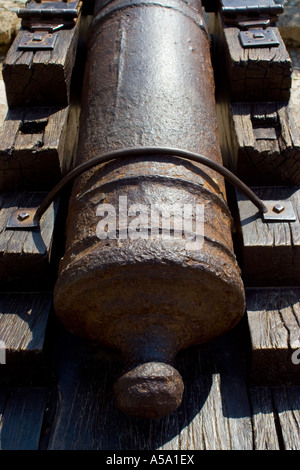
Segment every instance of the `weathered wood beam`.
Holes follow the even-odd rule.
[[[268,185],[300,185],[300,136],[299,131],[295,125],[289,103],[292,80],[292,61],[281,38],[280,33],[274,22],[268,28],[278,40],[279,45],[274,47],[243,47],[239,35],[243,33],[243,26],[228,24],[221,12],[211,16],[210,29],[213,39],[213,51],[216,86],[217,109],[220,143],[224,164],[249,185],[257,186]]]
[[[274,406],[274,413],[276,416],[281,430],[282,448],[285,450],[300,450],[300,444],[299,434],[300,424],[300,387],[282,387],[274,387],[272,394]]]
[[[217,65],[217,73],[219,73],[219,80],[227,82],[230,101],[235,101],[239,102],[246,101],[288,101],[290,97],[291,80],[292,70],[292,62],[276,24],[270,26],[269,28],[274,34],[279,44],[277,47],[255,47],[246,48],[242,47],[239,37],[240,32],[240,28],[236,26],[225,24],[224,17],[222,14],[218,13],[212,17],[210,28],[213,35],[215,51],[216,56],[221,59]]]
[[[49,438],[49,450],[68,449],[83,449],[154,450],[176,450],[251,449],[253,445],[252,425],[244,365],[245,330],[239,326],[234,331],[207,344],[182,352],[178,360],[178,367],[185,380],[186,386],[182,405],[173,413],[165,417],[154,420],[130,418],[115,407],[113,395],[111,391],[114,376],[118,376],[122,367],[120,357],[115,352],[96,349],[86,342],[70,334],[61,328],[58,336],[55,362],[60,371],[58,384],[59,404],[56,408]]]
[[[80,19],[81,15],[79,10],[79,15],[74,27],[70,28],[62,29],[56,32],[57,38],[53,50],[21,50],[19,47],[21,42],[28,31],[26,28],[21,28],[11,47],[8,52],[3,65],[3,78],[5,83],[8,107],[21,106],[53,106],[60,107],[69,105],[71,78],[76,56],[76,52],[80,28]]]
[[[0,191],[41,190],[51,190],[72,167],[74,154],[76,149],[79,112],[79,108],[75,106],[70,106],[63,108],[14,108],[8,111],[0,138]]]
[[[240,192],[236,190],[238,210],[236,222],[238,235],[237,240],[240,256],[240,263],[242,270],[244,282],[247,287],[278,286],[300,286],[300,222],[299,216],[300,190],[298,186],[271,186],[269,187],[252,187],[253,191],[264,201],[290,201],[292,205],[296,219],[295,221],[269,222],[263,221],[255,206]]]
[[[300,386],[277,386],[269,387],[263,386],[253,387],[249,389],[252,414],[254,441],[254,449],[259,450],[299,450],[300,446],[299,434],[300,418]]]
[[[252,186],[275,185],[300,185],[300,132],[296,125],[289,105],[285,103],[251,103],[247,102],[233,103],[219,102],[217,107],[221,150],[225,165],[247,184]]]
[[[9,230],[6,228],[8,220],[13,210],[20,208],[34,208],[39,206],[47,193],[43,192],[39,193],[18,193],[4,193],[0,195],[0,277],[1,291],[44,291],[52,288],[56,273],[56,265],[55,260],[58,253],[52,250],[55,238],[55,222],[57,215],[59,200],[55,201],[44,214],[41,221],[40,230],[35,231],[27,230]]]
[[[51,320],[52,308],[52,297],[51,293],[0,293],[0,327],[1,355],[2,363],[0,369],[0,382],[2,385],[15,383],[44,385],[49,382],[51,375],[49,365],[49,353],[47,341],[47,336]]]
[[[246,306],[250,337],[252,347],[250,376],[252,383],[259,385],[278,385],[285,384],[289,385],[293,384],[300,385],[299,363],[293,358],[300,348],[300,288],[292,287],[294,288],[267,288],[261,289],[255,288],[246,290]]]
[[[254,449],[259,450],[280,450],[280,445],[277,432],[271,391],[269,387],[251,387],[249,391],[250,400],[252,412],[253,431],[254,443]]]

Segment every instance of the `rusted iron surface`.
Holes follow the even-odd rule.
[[[119,349],[124,357],[124,374],[115,385],[117,404],[128,414],[155,418],[171,412],[180,405],[183,389],[182,379],[172,365],[178,351],[211,339],[227,331],[237,324],[244,312],[244,290],[233,251],[231,235],[231,218],[226,203],[224,180],[219,174],[201,165],[172,155],[115,160],[88,171],[76,181],[71,198],[67,226],[66,254],[62,260],[54,297],[56,313],[69,330],[106,346]],[[188,5],[180,1],[117,1],[107,3],[96,2],[95,16],[90,32],[84,88],[77,165],[107,151],[126,147],[169,146],[195,151],[217,162],[222,163],[217,134],[213,74],[210,57],[210,44],[201,15],[194,4]],[[195,235],[195,241],[203,241],[196,250],[184,237],[166,239],[160,231],[155,238],[150,230],[155,228],[149,219],[148,231],[130,237],[126,229],[136,222],[139,207],[133,204],[142,204],[144,208],[176,207],[180,211],[185,205],[204,206],[204,239]],[[99,239],[99,225],[104,208],[116,207],[116,238]]]

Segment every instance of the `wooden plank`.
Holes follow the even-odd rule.
[[[300,387],[275,387],[272,391],[275,411],[279,421],[282,440],[282,447],[286,450],[300,450]]]
[[[32,357],[34,360],[38,355],[42,355],[44,350],[46,329],[52,305],[52,295],[36,293],[32,294],[16,293],[2,293],[0,297],[0,334],[1,340],[5,343],[7,351],[6,357],[8,365],[17,359],[14,356]]]
[[[242,194],[236,190],[238,209],[238,219],[237,224],[239,248],[241,252],[241,263],[243,278],[246,286],[260,287],[265,286],[292,286],[300,284],[300,272],[299,268],[300,260],[300,220],[299,222],[300,192],[299,187],[295,186],[291,187],[270,187],[254,187],[253,190],[262,200],[291,201],[296,215],[296,221],[290,222],[264,222],[258,212],[257,208]]]
[[[194,418],[187,426],[182,429],[179,437],[180,449],[205,450],[227,450],[231,449],[231,437],[228,421],[224,415],[222,407],[221,380],[219,374],[213,374],[212,377],[207,376],[198,383],[202,384],[206,387],[198,390],[198,392],[202,391],[201,396],[203,403],[202,408],[196,413]],[[187,406],[194,402],[189,401],[184,403]],[[173,450],[177,448],[175,441],[173,444]],[[200,397],[195,397],[197,403]],[[188,414],[188,408],[184,411]],[[203,397],[207,397],[205,401]]]
[[[245,382],[241,380],[225,377],[219,374],[213,374],[211,377],[207,376],[199,378],[199,382],[206,386],[200,396],[204,402],[201,408],[199,408],[195,416],[181,431],[178,437],[181,450],[251,450],[253,444],[252,439],[252,433],[251,416]],[[186,400],[185,405],[191,407],[195,406],[193,400]],[[176,450],[176,442],[173,442],[172,450]],[[196,403],[199,402],[199,397],[194,396]],[[204,401],[205,395],[208,398]]]
[[[122,371],[122,363],[116,354],[100,349],[94,349],[89,345],[61,329],[56,356],[59,401],[51,427],[48,449],[53,450],[65,449],[114,450],[157,450],[240,449],[251,449],[253,441],[252,435],[251,416],[243,366],[240,362],[244,354],[236,354],[242,344],[245,344],[244,338],[235,339],[241,332],[240,328],[225,337],[208,344],[182,351],[177,360],[177,365],[185,384],[185,390],[181,406],[171,415],[155,420],[128,417],[116,408],[113,393],[113,383]]]
[[[217,70],[220,75],[220,80],[225,80],[225,70],[227,75],[230,100],[239,102],[244,101],[289,101],[290,95],[292,68],[292,62],[287,51],[278,29],[275,25],[270,27],[279,42],[279,47],[259,47],[243,48],[239,38],[240,28],[225,24],[223,19],[219,13],[213,17],[211,28],[215,45],[218,49],[215,55],[222,59]]]
[[[51,190],[72,167],[77,141],[77,137],[79,113],[76,105],[63,108],[15,108],[9,111],[5,120],[0,138],[0,191],[18,191],[23,190],[40,191]]]
[[[254,440],[254,450],[279,450],[280,448],[276,427],[274,413],[271,390],[267,387],[251,387],[249,392],[252,410],[252,416]]]
[[[6,226],[10,215],[14,209],[23,208],[37,208],[43,200],[47,193],[4,193],[0,195],[0,274],[1,290],[14,291],[27,290],[34,291],[51,289],[55,278],[58,252],[57,254],[52,248],[55,243],[55,223],[58,211],[59,201],[57,200],[50,206],[42,217],[40,225],[40,230],[7,230]]]
[[[44,416],[46,407],[48,392],[47,388],[41,387],[19,387],[13,389],[10,397],[6,404],[3,415],[0,432],[0,442],[1,450],[38,450]]]
[[[26,31],[25,29],[21,29],[8,52],[3,65],[3,78],[5,83],[8,107],[23,106],[68,106],[70,97],[70,87],[73,67],[75,62],[76,52],[80,26],[80,15],[74,27],[70,29],[64,29],[57,31],[57,39],[53,51],[21,51],[18,47]]]
[[[246,289],[246,306],[249,329],[252,348],[251,363],[251,370],[250,375],[252,383],[264,385],[295,384],[300,384],[299,365],[293,361],[293,353],[300,348],[300,288],[274,288],[254,289]]]
[[[47,329],[52,309],[52,295],[43,293],[28,294],[18,293],[0,293],[0,339],[5,348],[5,364],[0,370],[0,379],[2,383],[20,381],[28,383],[45,383],[49,377],[47,359],[48,361],[47,342]]]
[[[300,132],[295,124],[289,104],[285,103],[223,103],[218,105],[218,120],[222,153],[225,165],[247,184],[256,186],[271,185],[300,185]]]
[[[84,341],[66,332],[63,327],[59,326],[54,359],[55,375],[58,379],[57,391],[44,407],[42,388],[40,397],[35,387],[14,390],[10,400],[7,390],[2,403],[3,422],[1,440],[7,448],[29,448],[41,448],[51,450],[106,450],[113,451],[146,450],[177,451],[207,449],[272,449],[296,448],[299,444],[299,387],[252,387],[248,390],[243,358],[247,343],[240,327],[206,345],[198,346],[182,352],[178,358],[177,365],[185,381],[185,389],[183,403],[175,413],[159,420],[146,420],[127,417],[115,407],[112,389],[113,383],[123,369],[119,356],[115,352],[96,349]],[[32,403],[36,403],[35,410],[36,418],[33,424]],[[44,429],[40,427],[43,414]],[[1,409],[1,392],[0,388],[0,413]]]

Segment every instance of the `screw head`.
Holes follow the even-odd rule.
[[[278,204],[275,205],[272,210],[274,211],[272,212],[280,213],[284,210],[284,206],[278,203]]]
[[[29,214],[26,212],[23,212],[19,213],[17,217],[19,221],[23,221],[29,218]]]

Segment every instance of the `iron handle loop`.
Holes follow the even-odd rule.
[[[115,159],[122,158],[156,155],[165,155],[185,158],[204,165],[216,171],[248,197],[257,208],[261,214],[267,212],[267,208],[252,190],[230,171],[221,165],[199,154],[189,151],[175,148],[163,147],[143,147],[139,148],[128,148],[112,151],[98,156],[88,161],[83,163],[76,167],[61,180],[46,197],[38,208],[33,218],[34,225],[38,226],[41,218],[43,214],[58,195],[68,184],[72,182],[86,171],[91,169],[96,166]]]
[[[136,147],[134,148],[127,148],[116,150],[102,154],[76,167],[63,178],[48,194],[36,210],[28,209],[19,209],[12,214],[7,224],[7,229],[35,229],[39,228],[41,217],[63,189],[86,171],[91,169],[96,166],[115,159],[122,158],[161,155],[180,157],[189,160],[202,164],[216,171],[237,188],[257,207],[262,217],[268,210],[265,205],[252,190],[230,171],[221,165],[199,154],[189,151],[175,148],[163,147]]]

